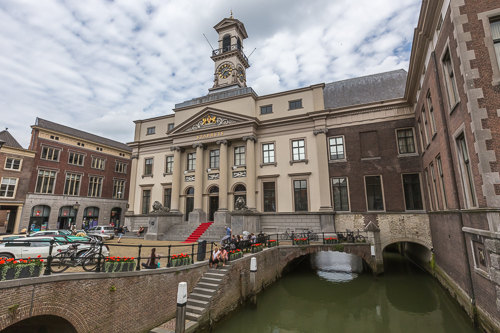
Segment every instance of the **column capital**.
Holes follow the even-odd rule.
[[[313,134],[316,136],[321,133],[322,134],[326,134],[328,133],[328,129],[326,128],[322,128],[324,129],[317,129],[313,131]]]
[[[170,148],[170,151],[174,151],[183,152],[185,151],[185,149],[179,146],[174,146]]]
[[[195,143],[191,146],[194,148],[200,148],[205,149],[207,148],[206,145],[205,145],[201,143]]]
[[[223,144],[229,146],[231,145],[231,141],[229,141],[224,139],[222,140],[217,140],[216,143],[217,145],[221,145]]]
[[[139,159],[139,155],[138,154],[134,154],[132,155],[131,156],[131,160],[135,159]]]
[[[244,141],[250,140],[256,142],[257,142],[257,137],[253,135],[249,135],[251,136],[245,136],[241,139]]]

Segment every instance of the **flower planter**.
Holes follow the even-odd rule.
[[[338,243],[338,239],[336,238],[328,238],[330,239],[325,239],[324,242],[324,244],[336,244]]]
[[[14,267],[6,268],[2,269],[1,275],[1,280],[9,280],[21,278],[38,277],[41,272],[41,266],[36,266],[33,264],[28,264],[24,265],[20,264]]]
[[[176,267],[188,265],[192,264],[192,258],[188,257],[189,258],[179,258],[171,259],[169,265],[169,267]]]
[[[110,261],[112,262],[105,262],[104,267],[104,272],[109,273],[123,272],[134,271],[136,266],[136,262],[134,261],[130,261],[126,262],[122,261],[123,262],[114,261]]]
[[[252,246],[251,249],[252,249],[252,253],[256,253],[261,251],[263,250],[263,246],[261,245],[259,246]]]
[[[271,241],[268,243],[268,247],[272,247],[279,246],[279,243],[276,241]]]
[[[294,245],[308,245],[308,242],[306,238],[306,240],[302,239],[295,239],[294,241]]]
[[[243,257],[243,252],[239,251],[241,252],[229,253],[229,261],[232,261]]]

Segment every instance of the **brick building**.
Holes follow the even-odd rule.
[[[0,232],[9,233],[16,232],[19,228],[21,217],[27,194],[35,157],[35,152],[31,150],[23,148],[11,134],[6,129],[0,132]]]
[[[32,134],[29,148],[36,152],[26,203],[21,223],[21,228],[26,227],[30,230],[51,229],[68,229],[72,224],[76,224],[77,228],[88,227],[99,225],[107,225],[112,222],[116,225],[122,224],[128,198],[128,183],[130,179],[130,150],[127,145],[52,122],[38,118],[32,128]]]

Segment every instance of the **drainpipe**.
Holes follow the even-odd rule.
[[[460,207],[460,202],[458,194],[457,183],[458,185],[457,176],[455,170],[455,165],[453,157],[451,151],[451,146],[450,139],[444,106],[442,99],[443,95],[442,93],[440,80],[437,69],[438,67],[435,52],[434,50],[431,55],[434,63],[434,70],[437,83],[437,88],[439,96],[439,103],[441,111],[443,122],[443,129],[446,140],[447,152],[447,156],[452,166],[451,169],[451,176],[453,180],[453,189],[455,199],[458,205],[458,212],[461,230],[462,241],[464,244],[464,255],[466,259],[467,271],[467,277],[468,277],[471,296],[472,306],[476,307],[475,306],[475,296],[474,287],[472,281],[472,277],[469,257],[467,251],[467,245],[465,235],[466,234],[462,231],[464,226],[462,214]],[[473,323],[475,324],[477,321],[476,315],[473,309]]]

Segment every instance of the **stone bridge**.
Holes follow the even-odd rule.
[[[181,267],[118,273],[69,273],[0,282],[0,331],[13,332],[26,331],[26,325],[35,318],[39,322],[46,322],[49,328],[59,332],[106,332],[146,332],[175,317],[176,309],[177,286],[179,282],[187,282],[189,293],[208,268],[208,262],[204,261]],[[250,258],[256,256],[258,263],[257,281],[261,290],[279,278],[287,264],[298,257],[311,253],[323,251],[341,251],[359,256],[370,266],[374,263],[370,250],[370,243],[359,244],[286,246],[273,247],[255,254],[249,254],[233,262],[221,288],[215,296],[210,309],[210,320],[218,320],[237,306],[250,295],[249,277]]]

